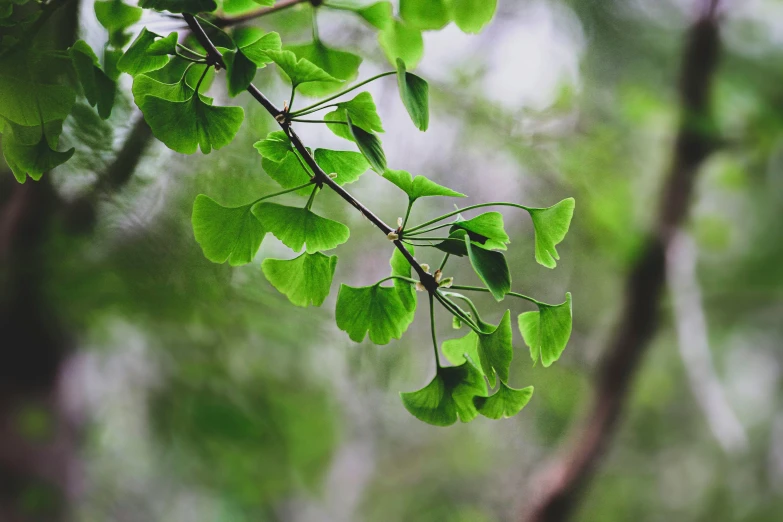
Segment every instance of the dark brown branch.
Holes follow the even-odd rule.
[[[222,28],[241,24],[261,17],[275,13],[302,3],[316,3],[309,0],[283,0],[271,7],[257,9],[241,15],[233,16],[219,16],[213,19],[211,23],[218,27]]]
[[[251,83],[247,90],[267,111],[278,123],[283,130],[289,137],[292,143],[315,175],[315,182],[320,186],[326,185],[365,216],[371,222],[386,235],[395,230],[389,226],[332,179],[321,169],[293,129],[288,121],[283,118],[278,118],[284,113],[268,100],[258,88]],[[208,58],[221,68],[225,67],[222,56],[199,23],[193,15],[185,14],[183,16],[193,34],[208,54]],[[431,292],[436,291],[438,286],[433,276],[426,272],[399,240],[394,240],[394,245],[398,248],[414,269],[423,285]]]
[[[626,281],[624,302],[617,329],[609,342],[596,376],[596,395],[593,408],[583,427],[576,432],[575,443],[559,460],[551,464],[542,474],[542,491],[538,491],[523,519],[529,522],[558,522],[567,520],[577,507],[582,492],[592,477],[599,461],[612,439],[625,404],[632,381],[649,344],[656,331],[659,319],[659,303],[665,284],[665,251],[675,231],[686,219],[698,168],[717,144],[709,107],[711,87],[719,56],[719,37],[713,2],[702,17],[689,30],[684,50],[680,81],[681,117],[672,160],[660,200],[659,217]]]

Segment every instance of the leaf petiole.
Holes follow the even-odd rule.
[[[450,288],[452,289],[483,292],[490,293],[490,290],[487,288],[472,286],[458,285],[454,285]],[[541,304],[545,304],[535,299],[516,292],[509,292],[505,294],[526,300],[537,305]]]
[[[335,120],[318,120],[304,119],[300,119],[294,118],[289,121],[295,122],[308,123],[313,123],[334,124],[338,124],[347,125],[347,122]]]
[[[255,204],[264,200],[269,199],[281,195],[299,190],[307,187],[314,183],[312,181],[308,182],[308,183],[281,191],[263,196],[251,203],[251,206]]]
[[[423,228],[458,214],[462,212],[478,208],[493,206],[508,206],[522,209],[527,211],[531,210],[531,207],[521,205],[508,202],[492,202],[488,203],[485,203],[473,205],[459,209],[440,216],[418,225],[410,229],[409,233]]]
[[[304,208],[308,210],[310,210],[314,201],[314,200],[319,188],[317,185],[315,185],[307,202]]]
[[[316,108],[342,96],[360,87],[380,78],[391,75],[395,75],[397,71],[391,71],[389,72],[381,73],[344,90],[331,96],[291,114],[291,116],[298,116],[305,112]]]
[[[430,293],[429,298],[430,313],[431,331],[434,351],[435,355],[436,363],[437,368],[440,369],[441,367],[439,355],[439,349],[437,340],[436,335],[435,325],[434,304],[433,295]]]

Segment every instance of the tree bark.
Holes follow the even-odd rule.
[[[680,121],[670,165],[659,202],[658,218],[626,280],[622,310],[617,327],[606,348],[595,378],[595,400],[585,425],[577,430],[573,445],[557,460],[549,464],[541,474],[541,490],[536,493],[521,519],[529,522],[559,522],[567,520],[578,506],[581,495],[594,473],[617,428],[633,379],[659,323],[659,304],[666,283],[665,252],[676,231],[686,218],[699,167],[715,147],[716,141],[710,108],[710,92],[719,57],[720,45],[714,2],[710,2],[703,15],[689,29],[684,47],[680,76]]]

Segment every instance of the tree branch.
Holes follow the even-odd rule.
[[[233,16],[218,16],[211,22],[217,27],[222,28],[240,24],[271,14],[275,13],[302,3],[317,3],[310,0],[283,0],[271,7],[257,9],[241,15]]]
[[[592,477],[603,453],[613,437],[635,373],[657,328],[659,317],[659,301],[665,285],[665,252],[677,229],[686,218],[698,168],[715,147],[716,142],[709,105],[711,87],[719,56],[719,37],[713,0],[700,19],[693,24],[688,32],[680,75],[680,121],[671,163],[661,197],[658,219],[626,281],[624,302],[617,329],[609,342],[596,376],[596,394],[592,411],[582,429],[578,430],[573,446],[558,460],[549,465],[542,474],[542,489],[536,493],[523,519],[529,522],[560,522],[568,519],[578,505],[581,494]]]
[[[310,168],[315,174],[315,181],[318,186],[326,185],[344,200],[350,204],[386,235],[396,230],[386,224],[372,212],[326,174],[316,162],[294,130],[289,122],[279,116],[285,114],[270,102],[258,88],[251,83],[247,90],[267,111],[278,123],[282,129],[289,137],[291,142]],[[226,68],[222,56],[194,16],[189,14],[182,14],[191,31],[198,41],[207,52],[208,60],[222,68]],[[431,293],[437,291],[438,285],[433,276],[427,273],[404,246],[400,240],[394,240],[394,244],[407,260],[416,272],[425,288]]]

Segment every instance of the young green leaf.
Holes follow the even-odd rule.
[[[147,50],[147,54],[153,56],[175,55],[176,53],[178,39],[178,35],[176,32],[172,32],[165,37],[158,39],[151,43]]]
[[[317,163],[323,170],[327,174],[337,173],[335,180],[339,185],[349,184],[354,182],[370,168],[369,164],[361,153],[350,151],[339,151],[324,149],[316,149],[314,153],[314,158]]]
[[[418,175],[413,178],[410,173],[402,170],[387,170],[383,173],[383,177],[390,181],[406,193],[412,202],[421,197],[435,196],[456,197],[466,197],[465,195],[431,181],[424,176]]]
[[[378,40],[381,47],[390,63],[395,64],[397,59],[401,59],[411,68],[415,67],[421,59],[423,55],[423,42],[421,31],[408,25],[399,20],[395,20],[378,33]]]
[[[400,294],[395,287],[384,287],[379,284],[363,287],[353,287],[342,284],[338,294],[335,315],[337,326],[348,334],[353,341],[361,343],[367,334],[372,342],[379,345],[387,344],[393,339],[400,339],[414,318],[414,312],[408,309],[400,298]]]
[[[285,49],[292,52],[299,58],[304,58],[319,67],[334,78],[345,81],[351,81],[357,77],[362,58],[352,53],[331,48],[325,45],[318,39],[311,43],[299,45],[286,46]],[[304,94],[310,96],[320,96],[332,93],[340,88],[340,84],[333,81],[326,82],[314,82],[301,86],[300,91]]]
[[[535,232],[535,258],[538,263],[548,268],[555,268],[559,255],[555,247],[564,239],[568,231],[575,207],[575,199],[567,198],[548,208],[531,208],[527,209],[532,219]]]
[[[422,131],[427,131],[429,120],[428,93],[428,83],[418,76],[406,71],[405,63],[402,59],[398,58],[396,63],[397,67],[397,77],[400,96],[415,126]]]
[[[473,241],[481,245],[486,249],[491,249],[506,250],[506,244],[511,241],[504,229],[503,218],[502,214],[495,212],[486,212],[468,220],[459,218],[454,223],[450,230],[462,229],[467,231]]]
[[[500,252],[485,249],[480,246],[474,244],[468,236],[464,238],[469,259],[476,273],[485,284],[490,291],[492,295],[497,301],[501,301],[508,292],[511,291],[511,278],[507,263],[504,255]]]
[[[450,0],[451,4],[451,15],[457,26],[465,33],[479,33],[494,15],[497,7],[497,0]]]
[[[284,131],[274,131],[268,134],[266,138],[255,143],[254,146],[262,157],[278,162],[283,161],[287,155],[293,151],[289,138]]]
[[[519,328],[525,342],[530,349],[531,358],[535,362],[541,359],[543,366],[547,367],[559,359],[569,340],[572,328],[572,310],[571,295],[569,291],[564,302],[558,305],[549,305],[542,303],[538,304],[539,311],[525,312],[518,317]]]
[[[383,30],[389,26],[393,20],[393,11],[392,4],[387,1],[381,1],[362,7],[355,7],[351,9],[369,23],[379,30]]]
[[[442,345],[442,351],[448,361],[454,365],[460,365],[469,360],[476,365],[480,364],[478,353],[478,335],[471,329],[466,335],[461,338],[447,340]]]
[[[200,146],[202,153],[207,154],[213,149],[219,149],[231,142],[237,133],[244,118],[244,110],[240,107],[226,107],[210,105],[195,93],[190,99],[179,102],[164,99],[149,95],[143,97],[140,106],[146,120],[156,137],[174,151],[186,154],[193,154]]]
[[[259,203],[253,207],[252,211],[264,227],[295,252],[299,252],[305,244],[307,253],[313,253],[332,249],[347,241],[350,234],[349,228],[338,222],[322,217],[307,209],[287,206],[273,203]]]
[[[182,13],[197,14],[203,12],[211,12],[217,9],[217,4],[215,0],[139,0],[139,7],[163,11],[168,11],[174,13]]]
[[[0,116],[12,122],[22,126],[38,126],[42,122],[63,121],[70,113],[75,101],[75,91],[63,85],[40,83],[23,78],[11,76],[11,70],[0,69]]]
[[[412,26],[421,30],[438,30],[442,28],[451,21],[448,8],[445,0],[429,0],[425,1],[417,0],[400,0],[400,14],[403,19]]]
[[[111,33],[123,30],[139,21],[143,11],[140,7],[126,5],[122,0],[100,0],[95,2],[94,7],[96,17],[101,25]]]
[[[349,115],[347,118],[349,132],[356,143],[359,149],[374,170],[378,173],[383,173],[386,169],[386,159],[380,139],[374,133],[368,132],[361,128],[354,125]]]
[[[133,78],[132,93],[135,103],[140,109],[144,97],[151,96],[171,101],[185,101],[191,98],[194,94],[194,89],[189,86],[183,77],[179,82],[173,84],[163,83],[153,79],[145,74],[140,74]],[[206,98],[202,97],[204,101],[211,104],[211,100]]]
[[[233,97],[244,91],[254,79],[257,69],[257,65],[245,55],[241,49],[239,50],[231,50],[224,53],[223,57],[227,72],[227,83],[229,95]]]
[[[114,102],[116,89],[116,82],[109,78],[98,66],[98,59],[88,44],[82,40],[78,40],[69,50],[70,57],[88,102],[91,106],[98,106],[98,113],[102,119],[106,119],[110,116]]]
[[[413,416],[422,421],[437,426],[449,426],[455,423],[458,419],[463,422],[469,422],[477,416],[478,412],[474,404],[474,397],[485,397],[487,393],[487,387],[481,374],[473,364],[468,361],[459,366],[449,367],[439,367],[435,377],[426,387],[414,392],[402,392],[400,395],[404,406]]]
[[[475,397],[474,403],[479,413],[491,419],[510,418],[519,413],[530,400],[533,394],[534,389],[532,385],[522,389],[514,389],[501,382],[497,391],[491,397]]]
[[[337,121],[345,123],[327,123],[327,127],[336,135],[350,141],[354,141],[347,126],[347,118],[350,117],[354,125],[359,127],[368,132],[384,132],[380,118],[377,113],[376,106],[369,92],[362,92],[354,98],[346,102],[338,103],[336,109],[330,112],[325,115],[325,120],[330,121]]]
[[[485,323],[481,324],[482,333],[478,333],[478,354],[481,367],[491,386],[495,386],[495,376],[496,374],[504,384],[508,381],[510,364],[513,356],[512,332],[510,312],[508,309],[497,327]]]
[[[299,307],[321,306],[329,293],[337,261],[337,256],[327,256],[320,253],[310,254],[306,252],[291,260],[265,259],[262,263],[262,270],[266,278],[278,291],[287,296],[291,303]]]
[[[283,51],[267,50],[266,54],[280,69],[288,78],[294,88],[302,84],[313,82],[342,82],[305,58],[297,59],[296,55],[290,51],[282,50]]]
[[[258,250],[267,231],[251,212],[252,203],[238,207],[224,207],[205,195],[201,194],[196,197],[193,205],[192,222],[195,238],[200,245],[206,258],[215,263],[223,263],[228,260],[231,266],[237,266],[250,263]]]
[[[279,34],[275,32],[271,32],[258,36],[248,43],[240,42],[236,43],[246,57],[255,63],[257,67],[263,67],[267,64],[272,62],[272,59],[268,56],[267,51],[277,51],[281,50],[282,46],[281,40]]]
[[[394,279],[393,282],[394,287],[405,309],[411,313],[415,312],[417,304],[416,293],[414,287],[408,282],[398,279]],[[395,248],[390,261],[390,265],[392,269],[391,275],[411,278],[411,265],[399,249]],[[413,256],[414,252],[414,247],[409,245],[403,245]]]
[[[56,150],[62,127],[62,121],[53,121],[46,124],[30,127],[17,125],[9,121],[5,125],[3,136],[3,155],[8,165],[19,183],[24,183],[27,176],[37,182],[44,173],[69,160],[75,152],[74,148],[61,152]]]
[[[118,61],[117,67],[120,71],[128,73],[132,76],[159,69],[166,65],[169,61],[169,57],[164,55],[156,55],[149,52],[150,46],[161,36],[148,30],[145,26],[139,35]]]

